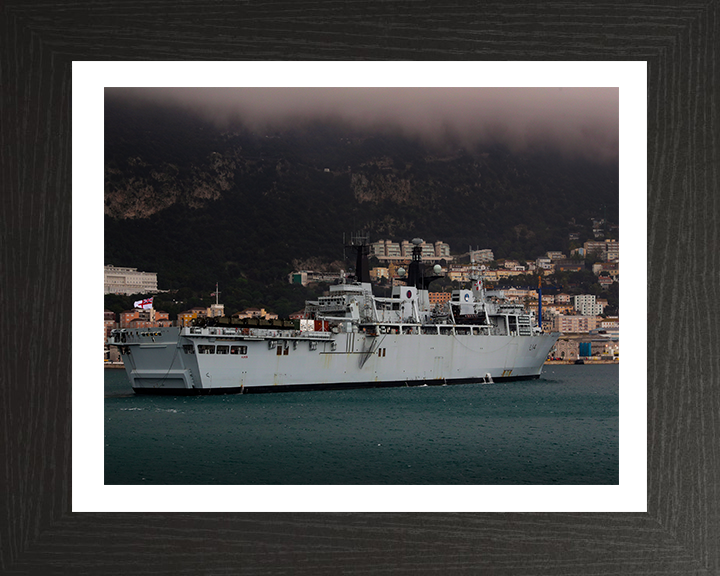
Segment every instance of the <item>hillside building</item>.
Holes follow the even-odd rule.
[[[429,292],[428,295],[429,299],[429,303],[434,306],[435,305],[443,305],[450,300],[452,295],[451,292]]]
[[[608,317],[601,320],[599,328],[611,332],[619,332],[619,317]]]
[[[388,279],[390,278],[389,273],[389,269],[386,267],[376,267],[369,270],[369,276],[372,281],[378,281],[383,278]]]
[[[269,320],[278,318],[277,314],[269,313],[263,308],[256,308],[247,308],[242,311],[236,313],[232,315],[233,318],[246,319],[251,318],[264,319]]]
[[[381,240],[370,244],[370,254],[381,261],[389,261],[412,260],[413,245],[411,241],[405,240],[399,243],[388,240]],[[452,260],[449,244],[441,241],[430,243],[424,241],[420,244],[422,251],[422,259],[429,262],[441,260]]]
[[[116,267],[112,265],[108,265],[104,267],[104,294],[121,294],[125,295],[154,293],[158,292],[157,283],[157,273],[151,272],[143,272],[139,271],[135,268],[121,267]]]
[[[289,274],[288,278],[289,284],[299,284],[306,287],[309,284],[322,282],[333,283],[341,278],[341,273],[333,272],[321,272],[305,270],[300,271],[296,271]]]
[[[536,269],[544,271],[554,271],[554,265],[551,259],[547,257],[541,257],[536,259]]]
[[[584,268],[584,262],[575,260],[565,259],[562,259],[554,261],[555,271],[574,271],[572,272],[582,271]]]
[[[208,316],[208,309],[204,307],[195,307],[191,309],[178,314],[178,326],[189,326],[193,319]]]
[[[595,316],[603,313],[603,306],[597,302],[595,295],[579,295],[573,297],[574,308],[579,314],[589,316]]]
[[[402,259],[402,254],[400,244],[389,240],[381,240],[370,244],[370,254],[382,261]]]
[[[558,315],[553,318],[553,331],[557,331],[563,333],[586,333],[597,328],[599,318],[595,316],[577,315]]]
[[[606,245],[606,258],[608,262],[615,262],[619,261],[619,242],[615,240],[609,240],[611,239],[605,241]]]
[[[583,256],[587,256],[591,254],[596,254],[599,260],[605,262],[619,262],[619,241],[612,239],[607,239],[603,241],[588,241],[583,244]]]
[[[168,327],[172,326],[172,321],[170,321],[168,312],[152,309],[142,310],[144,309],[134,309],[125,311],[120,314],[120,328],[140,328],[163,327]]]
[[[606,359],[619,359],[619,341],[605,338],[591,338],[587,337],[575,338],[560,338],[551,352],[552,357],[564,360],[574,361],[581,357],[592,357]]]
[[[112,329],[116,328],[116,318],[115,313],[109,310],[104,310],[104,337],[106,341],[110,336]]]
[[[613,280],[617,280],[619,276],[619,267],[617,262],[600,262],[593,264],[592,269],[594,274],[598,276],[603,275],[610,276]]]
[[[451,266],[447,272],[447,276],[451,281],[464,282],[469,281],[469,276],[470,268],[467,266]]]
[[[178,319],[177,324],[180,326],[186,326],[190,325],[193,319],[199,318],[224,317],[224,304],[213,304],[208,307],[195,307],[189,310],[179,313],[178,314]]]
[[[495,261],[494,252],[490,249],[482,249],[480,250],[470,251],[469,254],[471,262],[479,263]]]

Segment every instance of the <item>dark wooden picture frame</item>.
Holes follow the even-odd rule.
[[[713,574],[720,572],[720,392],[716,382],[720,369],[714,313],[720,267],[717,248],[719,173],[718,63],[720,23],[717,0],[695,3],[641,2],[508,4],[403,2],[244,2],[172,3],[150,0],[141,6],[109,1],[86,4],[36,4],[10,0],[0,5],[0,188],[2,195],[0,301],[0,449],[0,574],[521,574],[526,575]],[[72,291],[71,102],[72,60],[150,60],[417,59],[451,60],[647,60],[648,64],[648,513],[290,514],[88,514],[71,512]],[[87,320],[94,335],[94,311]]]

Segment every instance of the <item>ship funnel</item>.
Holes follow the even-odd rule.
[[[369,259],[368,259],[370,250],[369,243],[369,238],[367,234],[359,233],[352,235],[349,247],[355,250],[357,255],[356,260],[356,265],[355,274],[357,282],[370,283],[369,268]]]

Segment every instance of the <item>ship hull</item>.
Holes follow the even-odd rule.
[[[344,333],[259,330],[249,331],[217,329],[190,330],[173,328],[159,329],[152,332],[128,334],[125,342],[118,343],[132,388],[139,394],[218,394],[377,387],[458,384],[492,380],[496,382],[539,378],[548,353],[557,339],[557,334],[537,334],[532,336],[463,334],[450,330],[448,334],[424,334],[418,326],[414,334],[393,333],[374,336],[361,331]]]

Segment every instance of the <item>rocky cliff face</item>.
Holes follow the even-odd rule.
[[[177,165],[166,162],[151,164],[139,157],[126,159],[126,168],[122,170],[114,166],[106,166],[105,177],[105,214],[118,219],[146,218],[177,203],[181,203],[191,208],[201,208],[209,201],[216,200],[235,186],[235,174],[238,167],[237,159],[233,155],[227,156],[214,152],[203,164],[186,166],[182,171]]]
[[[471,151],[458,149],[442,153],[396,135],[348,135],[340,127],[318,126],[267,134],[240,130],[221,132],[199,120],[140,110],[112,110],[106,115],[105,214],[112,222],[152,221],[153,230],[162,227],[172,212],[167,230],[195,228],[207,235],[224,229],[224,241],[230,242],[228,261],[241,261],[233,247],[245,246],[254,251],[250,238],[270,246],[292,246],[305,259],[330,238],[342,238],[342,233],[365,228],[373,238],[403,239],[421,235],[432,241],[440,239],[462,250],[470,244],[493,248],[498,256],[565,248],[572,221],[590,224],[590,216],[604,216],[617,222],[618,198],[618,167],[564,158],[544,152],[517,154],[498,148]]]
[[[199,163],[183,167],[167,162],[151,163],[138,156],[124,159],[122,170],[115,165],[107,165],[105,171],[105,214],[116,219],[146,218],[177,203],[196,209],[206,206],[208,201],[219,200],[225,193],[242,194],[241,188],[250,180],[262,180],[270,184],[261,190],[261,195],[270,196],[277,193],[279,182],[293,179],[308,180],[308,172],[317,172],[319,168],[293,164],[286,159],[279,159],[270,167],[266,161],[243,158],[241,149],[223,153],[213,152]],[[370,203],[376,205],[387,202],[400,206],[420,206],[428,201],[427,195],[421,192],[415,177],[404,175],[394,168],[387,157],[365,162],[353,169],[333,170],[333,175],[344,174],[349,175],[349,187],[357,203]]]
[[[418,198],[413,198],[413,186],[411,180],[403,178],[388,170],[387,173],[371,174],[360,172],[353,173],[351,177],[351,185],[354,197],[359,202],[370,202],[377,204],[383,201],[389,201],[398,205],[405,205],[417,202]]]

